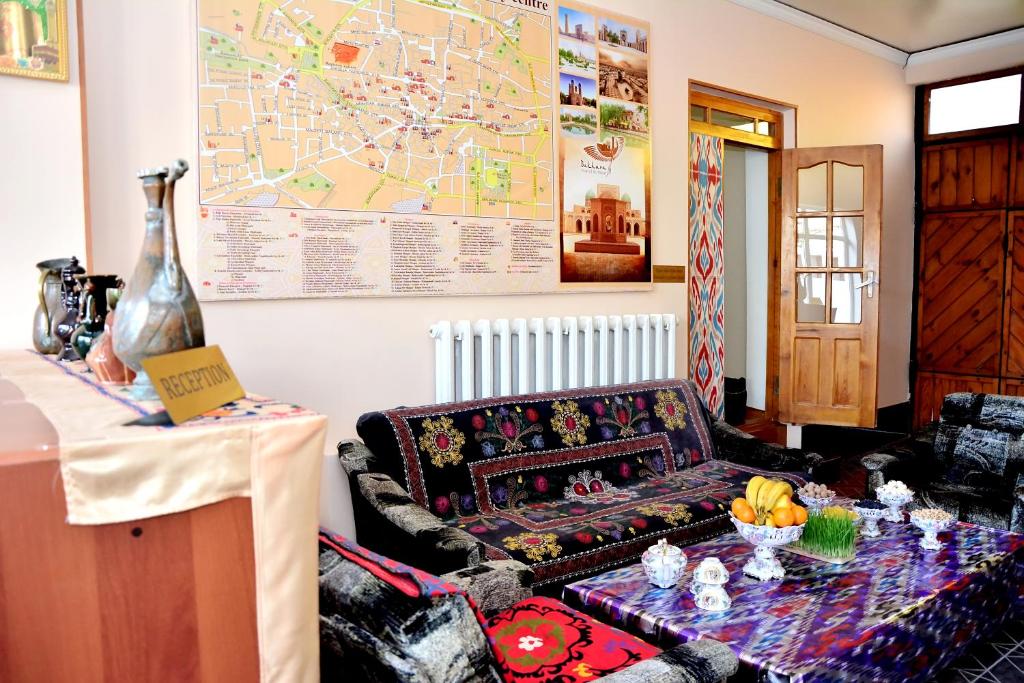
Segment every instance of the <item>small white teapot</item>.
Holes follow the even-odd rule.
[[[731,607],[731,599],[725,591],[724,586],[729,580],[729,575],[727,570],[718,558],[711,557],[703,559],[694,572],[691,588],[696,606],[700,609],[715,612],[727,610]]]
[[[641,561],[646,575],[651,583],[661,588],[670,588],[675,586],[682,575],[687,562],[686,556],[679,547],[669,545],[665,539],[661,539],[642,554]]]

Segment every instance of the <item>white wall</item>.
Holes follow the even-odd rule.
[[[725,222],[724,235],[725,346],[725,376],[732,378],[746,377],[746,369],[748,336],[747,321],[747,248],[746,241],[747,219],[746,196],[747,191],[746,168],[746,151],[742,148],[726,144],[725,149],[723,183],[724,213]]]
[[[745,174],[745,224],[746,268],[745,275],[746,293],[746,348],[747,406],[759,410],[765,410],[767,373],[767,357],[768,229],[768,153],[759,150],[747,149],[744,156]]]
[[[34,263],[53,258],[76,256],[85,264],[85,221],[82,176],[81,115],[75,1],[68,2],[70,77],[67,83],[0,75],[0,151],[0,293],[0,348],[30,348],[33,316],[38,302],[36,284],[39,275]]]
[[[885,146],[885,196],[881,343],[880,406],[906,400],[913,242],[913,96],[896,65],[722,0],[603,0],[608,9],[639,16],[653,23],[651,71],[654,148],[653,222],[655,263],[686,263],[687,79],[691,78],[799,105],[799,144],[805,146],[881,143]],[[245,384],[253,390],[300,402],[330,416],[330,440],[354,434],[355,419],[364,411],[387,406],[428,402],[432,399],[432,346],[425,330],[439,318],[675,311],[685,325],[687,289],[682,285],[658,285],[649,293],[477,297],[307,300],[204,304],[208,340],[221,345]],[[85,33],[87,56],[95,261],[98,268],[124,273],[131,269],[141,242],[144,205],[133,171],[180,156],[195,162],[193,3],[150,0],[111,0],[86,4]],[[179,225],[187,269],[194,273],[196,187],[193,174],[178,193]]]

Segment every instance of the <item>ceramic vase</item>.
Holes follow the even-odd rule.
[[[79,316],[80,323],[71,338],[71,342],[82,359],[86,358],[94,342],[104,331],[106,318],[109,312],[107,291],[116,290],[120,282],[119,278],[115,275],[101,275],[85,274],[76,276],[81,289]]]
[[[32,340],[34,348],[39,352],[45,354],[58,354],[64,346],[52,333],[54,322],[64,311],[62,304],[62,293],[61,270],[71,265],[73,259],[77,264],[77,258],[65,258],[51,259],[37,263],[36,267],[40,270],[38,298],[39,302],[34,315]]]
[[[116,355],[136,373],[132,394],[137,400],[157,400],[157,395],[148,376],[142,368],[142,361],[147,358],[205,345],[202,318],[198,302],[181,264],[176,239],[173,200],[174,183],[189,169],[185,160],[178,160],[170,169],[162,168],[139,172],[148,205],[146,213],[146,232],[140,258],[118,305],[113,332],[113,348]]]
[[[79,265],[77,258],[72,257],[67,265],[60,270],[61,293],[60,313],[53,319],[51,327],[52,336],[57,339],[61,347],[58,353],[58,360],[65,362],[80,360],[80,356],[71,341],[73,336],[79,325],[81,288],[77,276],[85,271]]]

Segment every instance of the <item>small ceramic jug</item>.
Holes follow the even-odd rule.
[[[665,539],[662,539],[643,553],[641,560],[645,573],[651,583],[661,588],[670,588],[676,585],[684,570],[687,562],[686,556],[679,547],[669,545]]]
[[[695,570],[691,590],[694,596],[694,602],[699,609],[715,612],[727,610],[731,605],[731,600],[724,588],[729,579],[728,571],[718,558],[705,558]]]

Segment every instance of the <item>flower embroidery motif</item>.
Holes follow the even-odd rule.
[[[519,640],[519,648],[528,652],[531,652],[544,644],[544,640],[532,635],[521,636]]]
[[[421,435],[418,441],[420,449],[428,454],[433,465],[440,468],[449,463],[454,465],[460,463],[463,458],[461,450],[465,443],[465,437],[461,432],[455,429],[452,418],[448,416],[441,416],[436,421],[429,418],[425,419],[422,424],[425,433]]]
[[[686,429],[686,408],[674,390],[659,390],[656,394],[656,404],[654,410],[657,417],[661,419],[667,429]]]
[[[547,533],[541,534],[525,532],[503,539],[503,544],[507,549],[523,551],[527,558],[536,562],[542,561],[547,554],[556,559],[563,549],[557,542],[557,536],[553,533]]]
[[[640,423],[649,418],[649,413],[644,408],[646,404],[642,397],[638,397],[634,400],[633,396],[622,397],[618,395],[611,400],[605,399],[606,406],[601,406],[601,411],[595,410],[599,415],[597,419],[597,424],[602,426],[601,432],[604,439],[612,439],[617,431],[619,437],[625,437],[634,436],[641,427]],[[595,409],[601,404],[595,401]]]
[[[580,411],[579,405],[573,401],[556,401],[552,403],[554,414],[551,420],[551,425],[554,431],[558,433],[566,445],[583,445],[587,442],[586,430],[590,425],[590,419]]]
[[[492,456],[496,451],[494,443],[500,444],[502,452],[509,453],[523,450],[528,446],[524,442],[529,435],[534,435],[529,444],[536,448],[543,448],[544,443],[541,434],[543,427],[537,423],[539,415],[535,409],[529,408],[524,412],[520,406],[514,406],[511,410],[503,406],[494,411],[487,410],[485,414],[473,415],[472,424],[478,430],[474,436],[482,445],[485,455]]]
[[[692,515],[686,505],[682,504],[655,504],[638,507],[636,511],[650,517],[659,517],[663,519],[672,526],[678,526],[680,522],[687,523],[691,521]]]
[[[495,633],[495,640],[498,648],[515,668],[531,669],[540,666],[554,664],[565,659],[570,654],[567,650],[567,635],[560,625],[549,619],[542,617],[536,617],[521,620],[506,625]]]

